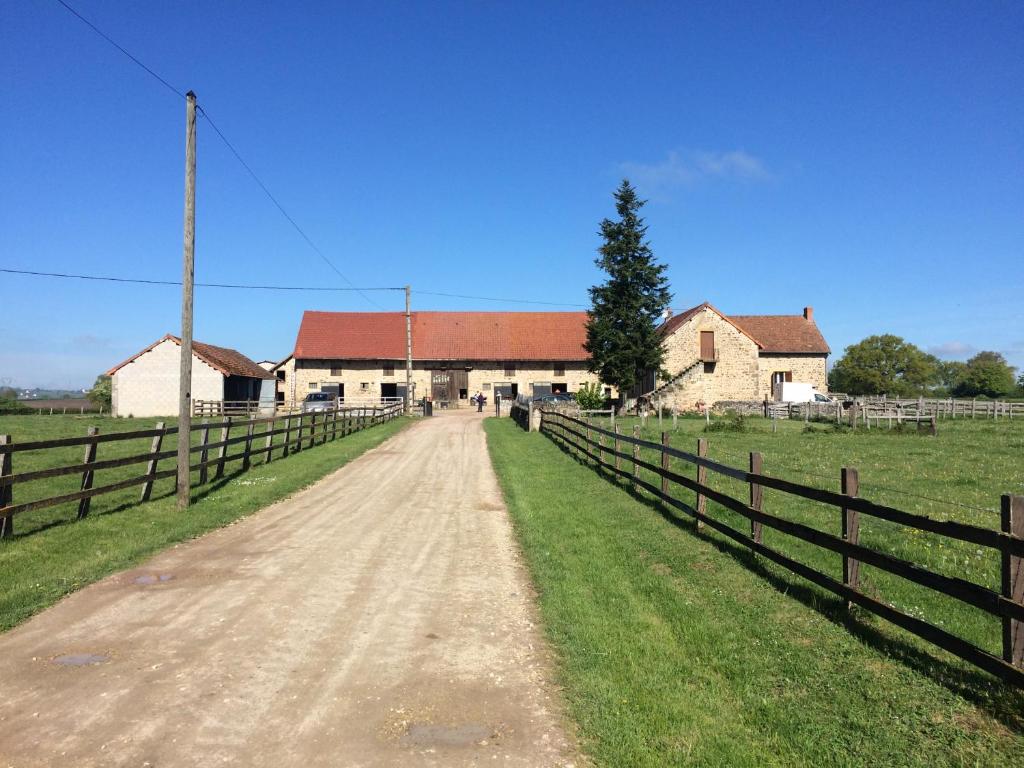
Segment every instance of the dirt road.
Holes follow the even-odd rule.
[[[312,487],[241,522],[165,552],[138,569],[118,574],[75,594],[0,638],[0,766],[470,766],[474,765],[547,766],[572,765],[574,751],[566,737],[528,587],[476,413],[453,412],[422,421]]]

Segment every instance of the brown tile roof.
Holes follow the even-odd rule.
[[[762,353],[788,353],[829,354],[831,350],[813,320],[806,319],[801,315],[766,315],[744,316],[731,315],[731,319],[735,324],[744,329],[762,345]]]
[[[584,361],[589,357],[584,349],[586,312],[412,312],[412,356],[418,360],[493,360]],[[307,310],[303,316],[294,351],[295,359],[404,359],[406,355],[405,313],[316,312]]]
[[[207,344],[193,340],[193,353],[202,360],[226,376],[232,375],[252,378],[271,379],[276,377],[236,350]],[[112,375],[126,365],[152,349],[164,341],[171,340],[176,344],[180,345],[180,339],[172,334],[168,334],[121,363],[107,371],[106,375]]]
[[[830,354],[830,349],[813,320],[807,319],[802,315],[756,315],[750,316],[726,315],[706,302],[670,318],[659,329],[664,336],[670,334],[700,311],[707,308],[715,312],[757,343],[762,353],[817,354]]]

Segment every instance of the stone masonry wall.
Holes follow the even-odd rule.
[[[674,392],[666,393],[663,405],[681,410],[694,410],[698,401],[710,404],[720,400],[753,400],[758,398],[759,363],[756,343],[711,309],[705,308],[674,331],[665,341],[666,350],[665,367],[673,377],[700,357],[700,331],[713,331],[718,362],[699,364],[680,384]]]
[[[762,400],[766,397],[772,399],[771,379],[774,372],[788,371],[792,372],[792,381],[810,383],[820,392],[824,393],[828,391],[825,355],[788,355],[762,354],[759,359],[758,393],[757,397]]]
[[[496,364],[490,361],[414,361],[412,375],[414,395],[417,399],[429,394],[431,371],[446,369],[455,370],[469,368],[467,398],[481,391],[493,403],[493,385],[501,383],[516,383],[520,394],[532,395],[532,383],[564,383],[570,392],[578,391],[583,383],[598,382],[597,376],[588,372],[583,363],[565,363],[563,374],[555,375],[553,363],[515,361],[515,375],[506,375],[504,364]],[[324,384],[344,384],[345,398],[366,397],[375,399],[381,397],[381,383],[405,384],[405,372],[404,361],[394,361],[394,375],[384,375],[383,360],[300,360],[286,365],[286,400],[290,402],[293,397],[300,402],[308,393],[319,391]],[[341,370],[337,375],[331,374],[332,366]]]

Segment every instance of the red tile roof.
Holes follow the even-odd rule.
[[[700,311],[707,308],[715,312],[757,343],[762,353],[789,354],[830,354],[830,349],[813,320],[801,315],[756,315],[752,316],[726,315],[706,302],[670,318],[660,328],[662,335],[670,334]]]
[[[412,346],[414,360],[473,360],[584,361],[589,357],[584,349],[586,312],[412,312]],[[405,313],[307,312],[303,316],[294,351],[295,359],[404,359],[406,355]]]
[[[269,379],[277,378],[272,374],[236,350],[207,344],[193,340],[193,354],[226,376],[232,375],[252,378]],[[106,375],[112,375],[125,366],[163,342],[169,340],[180,346],[180,339],[172,334],[168,334],[121,363],[107,371]]]
[[[735,324],[744,329],[761,344],[763,353],[785,353],[830,354],[830,349],[815,323],[801,315],[770,315],[740,316],[732,315],[731,319]]]
[[[587,312],[412,312],[412,353],[415,360],[566,361],[583,361],[589,358],[585,350]],[[406,355],[405,315],[400,312],[329,312],[305,311],[293,352],[296,359],[369,359],[404,360]],[[806,353],[827,354],[831,351],[813,321],[800,316],[727,316],[705,303],[672,317],[661,326],[662,334],[669,334],[704,308],[709,308],[750,338],[766,353]]]

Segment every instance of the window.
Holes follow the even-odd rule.
[[[286,371],[282,369],[276,372],[277,378],[281,381],[285,381],[286,379]]]
[[[777,371],[773,372],[771,381],[773,386],[777,383],[788,382],[792,382],[792,371]]]
[[[319,383],[314,381],[315,382],[310,382],[308,386],[310,390],[315,390],[319,389]]]
[[[360,383],[360,390],[363,391],[369,391],[370,389],[370,383],[368,382],[364,382]]]
[[[507,362],[504,367],[504,375],[508,377],[516,375],[516,368],[515,363]]]
[[[343,369],[338,361],[331,364],[330,375],[333,376],[341,376],[343,373]]]
[[[553,367],[553,375],[558,376],[565,376],[565,367],[564,363],[555,363]]]
[[[604,387],[604,394],[605,398],[611,398],[612,394],[612,388],[610,387]]]
[[[482,389],[485,391],[489,391],[491,388],[491,384],[488,382],[486,382],[482,384]]]
[[[395,366],[393,362],[383,362],[383,375],[386,377],[390,377],[394,376],[395,372]]]

